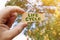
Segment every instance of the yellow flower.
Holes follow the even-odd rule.
[[[57,0],[57,2],[60,2],[60,0]]]
[[[48,37],[48,34],[46,34],[46,37]]]
[[[47,11],[52,14],[54,14],[55,10],[51,9],[48,9]]]
[[[43,33],[40,33],[40,35],[43,35]]]
[[[44,36],[44,40],[49,40],[48,34],[47,34]]]
[[[55,35],[56,35],[56,31],[54,29],[52,33]]]
[[[59,34],[60,36],[60,33]]]
[[[51,29],[52,30],[53,30],[52,26]]]
[[[31,34],[31,30],[27,31],[30,33],[28,34]]]
[[[43,4],[47,6],[54,5],[56,5],[58,3],[54,0],[42,0]]]
[[[39,28],[36,28],[36,31],[39,31]]]
[[[60,13],[58,9],[60,8],[58,6],[55,11],[55,15],[57,18],[60,17]]]

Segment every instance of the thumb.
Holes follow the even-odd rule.
[[[6,31],[5,31],[3,35],[5,35],[4,39],[5,38],[8,39],[12,39],[20,33],[21,33],[21,32],[27,25],[27,23],[19,23],[16,27],[10,30]]]

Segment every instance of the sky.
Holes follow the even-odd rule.
[[[0,9],[4,8],[5,4],[7,0],[0,0]]]
[[[22,33],[15,37],[13,40],[27,40],[27,38],[23,33],[22,31]],[[7,0],[0,0],[0,10],[4,8],[5,6],[5,4]]]

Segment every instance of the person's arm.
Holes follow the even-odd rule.
[[[0,40],[11,40],[17,35],[20,33],[21,33],[21,32],[27,25],[27,23],[20,22],[15,28],[11,29],[10,29],[16,18],[18,13],[23,14],[24,12],[24,10],[19,7],[15,6],[8,6],[10,7],[6,7],[2,10],[0,10]]]

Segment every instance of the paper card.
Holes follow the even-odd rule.
[[[43,21],[45,17],[44,16],[43,14],[39,13],[23,13],[22,16],[22,22],[39,22]]]

